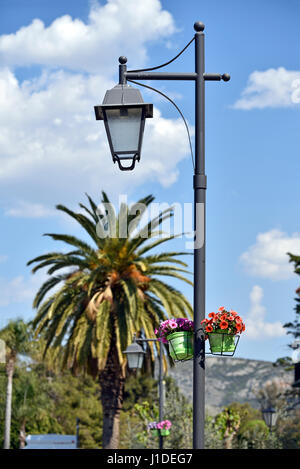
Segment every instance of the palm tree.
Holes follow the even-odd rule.
[[[37,334],[42,333],[46,340],[46,349],[64,345],[63,365],[70,368],[75,372],[82,370],[88,371],[98,378],[101,389],[101,398],[103,410],[103,448],[117,448],[119,440],[119,419],[122,406],[125,376],[126,359],[123,352],[132,341],[133,334],[142,330],[146,337],[153,337],[155,329],[166,316],[186,317],[193,314],[191,305],[182,293],[162,280],[160,276],[170,276],[192,284],[185,276],[187,264],[177,258],[185,252],[170,252],[148,254],[150,250],[175,237],[174,235],[156,239],[150,239],[161,232],[161,223],[173,214],[171,209],[166,210],[138,230],[139,220],[136,209],[141,217],[155,197],[149,195],[130,208],[125,204],[121,205],[118,217],[111,209],[101,213],[92,199],[88,195],[89,207],[79,204],[84,213],[76,213],[61,204],[56,207],[76,220],[85,230],[93,242],[92,246],[74,236],[59,234],[46,234],[54,240],[62,241],[73,247],[68,253],[54,252],[40,256],[28,262],[35,265],[33,272],[47,266],[50,277],[41,287],[35,297],[34,306],[38,311],[33,323]],[[107,195],[103,192],[102,204],[110,204]],[[55,287],[56,291],[49,297],[48,292]],[[155,353],[151,345],[151,356],[154,361]],[[126,229],[126,235],[122,237],[119,233],[124,231],[124,225]]]
[[[17,358],[19,354],[26,354],[30,348],[30,335],[28,326],[20,319],[14,321],[10,321],[6,327],[0,331],[0,336],[3,341],[4,339],[6,350],[6,367],[7,381],[6,402],[5,419],[4,442],[4,449],[10,449],[10,438],[11,418],[12,396],[13,377],[15,369]]]

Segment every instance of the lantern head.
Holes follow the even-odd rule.
[[[127,347],[127,348],[123,353],[127,355],[128,365],[129,369],[140,369],[142,366],[143,361],[145,353],[142,347],[136,342],[135,338],[134,337],[133,343]]]
[[[277,419],[278,415],[276,411],[273,407],[269,407],[262,410],[263,418],[266,424],[270,430],[275,426]]]
[[[119,84],[106,92],[102,105],[94,107],[95,111],[96,119],[104,121],[105,127],[113,161],[118,163],[120,169],[124,171],[133,170],[135,166],[135,162],[140,160],[142,143],[145,123],[145,119],[153,116],[153,105],[144,103],[142,96],[139,90],[126,84]],[[127,160],[131,163],[123,167],[123,162]]]

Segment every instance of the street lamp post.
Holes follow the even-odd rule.
[[[273,428],[276,424],[277,419],[278,415],[274,407],[268,407],[262,410],[263,418],[271,433]]]
[[[78,449],[80,447],[79,432],[80,420],[77,416],[76,421],[76,448]]]
[[[127,355],[129,368],[133,369],[137,369],[142,367],[143,360],[145,353],[141,346],[137,342],[146,342],[144,343],[153,342],[159,342],[159,339],[142,339],[138,338],[138,340],[134,334],[133,342],[123,353]],[[164,387],[163,378],[163,348],[162,343],[160,343],[159,362],[159,417],[159,421],[162,421],[164,416],[164,392],[163,385]],[[159,449],[163,449],[163,437],[159,432]]]
[[[114,91],[114,99],[110,100],[107,94],[101,107],[95,106],[96,120],[106,120],[105,113],[109,105],[114,107],[115,112],[113,124],[122,125],[119,137],[115,127],[109,125],[108,118],[105,125],[113,160],[118,163],[121,170],[133,170],[136,161],[140,161],[142,136],[145,123],[145,117],[152,117],[152,110],[151,105],[143,103],[141,96],[136,97],[130,102],[129,91],[133,89],[128,85],[126,81],[141,80],[170,80],[195,81],[195,161],[193,182],[194,194],[194,227],[195,231],[194,254],[194,323],[195,329],[193,377],[193,448],[198,449],[204,448],[205,394],[205,338],[201,323],[205,316],[205,257],[206,189],[205,158],[205,81],[230,81],[230,76],[226,74],[205,73],[204,47],[204,24],[197,21],[194,25],[195,34],[193,38],[187,45],[175,58],[163,65],[149,69],[127,71],[127,57],[119,57],[119,84],[110,93]],[[195,44],[195,73],[168,73],[151,71],[165,66],[177,59],[194,40]],[[135,148],[129,148],[127,140],[124,136],[124,130],[128,127],[129,136],[133,137],[131,130],[135,127],[135,138],[130,139],[135,142]],[[128,113],[128,102],[136,109],[140,109],[140,125],[137,126],[137,113]],[[131,165],[125,167],[119,162],[123,154],[127,160],[131,158]],[[162,93],[146,85],[141,85],[158,92],[172,102],[172,100]],[[115,100],[117,90],[120,94]],[[173,103],[179,111],[182,114],[178,107]]]

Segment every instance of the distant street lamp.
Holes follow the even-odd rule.
[[[94,106],[96,119],[104,121],[107,135],[114,163],[117,162],[121,170],[133,170],[136,162],[140,160],[142,140],[145,122],[145,118],[153,116],[153,108],[151,104],[145,104],[138,90],[127,84],[128,81],[150,89],[159,93],[173,104],[183,118],[187,129],[187,125],[182,113],[178,107],[170,98],[160,91],[147,85],[135,82],[134,80],[174,80],[195,82],[195,155],[193,185],[194,191],[194,220],[195,232],[194,255],[194,325],[195,329],[194,344],[193,389],[193,449],[204,449],[205,401],[205,334],[201,322],[205,317],[205,275],[206,253],[205,228],[206,224],[206,196],[207,178],[205,172],[205,81],[230,81],[230,74],[205,73],[204,46],[204,33],[205,25],[201,22],[196,22],[194,26],[195,34],[188,44],[171,60],[166,63],[152,68],[127,71],[127,58],[123,56],[119,58],[119,84],[112,89],[107,91],[102,105]],[[162,68],[176,60],[190,45],[194,40],[195,44],[195,71],[187,73],[160,72],[152,71]],[[131,161],[130,165],[123,167],[123,160]]]
[[[276,412],[275,408],[271,407],[269,407],[262,410],[263,418],[270,431],[271,432],[272,432],[272,428],[275,427],[278,416],[277,412]]]
[[[145,353],[145,352],[141,346],[137,343],[136,338],[134,335],[133,342],[133,343],[129,345],[125,351],[123,353],[127,355],[128,365],[129,369],[138,369],[142,368],[143,361]]]
[[[136,338],[135,334],[133,338],[133,343],[129,345],[123,353],[126,354],[128,361],[128,367],[131,369],[140,369],[142,366],[145,353],[141,346],[136,342],[159,342],[159,339],[144,339]],[[164,393],[163,370],[163,347],[160,341],[159,366],[159,421],[163,421],[164,397]],[[163,449],[163,437],[159,433],[159,449]]]

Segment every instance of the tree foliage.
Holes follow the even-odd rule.
[[[34,300],[34,306],[37,310],[33,325],[37,334],[42,334],[45,339],[45,351],[62,346],[62,366],[76,373],[84,371],[99,379],[104,419],[103,444],[105,448],[117,448],[119,443],[119,420],[122,407],[127,360],[123,352],[132,341],[133,335],[142,331],[147,338],[153,338],[155,329],[168,316],[183,317],[192,316],[192,307],[183,294],[168,283],[163,280],[164,277],[175,278],[192,285],[188,277],[187,264],[179,259],[186,252],[170,252],[156,253],[155,248],[175,237],[171,235],[162,236],[161,223],[172,216],[172,209],[166,209],[140,228],[139,224],[142,216],[154,199],[150,194],[130,207],[123,203],[117,215],[104,192],[102,192],[102,209],[88,196],[88,207],[80,203],[80,212],[75,212],[62,205],[58,205],[57,209],[63,212],[79,223],[89,237],[89,243],[72,235],[48,233],[47,236],[56,241],[64,242],[71,250],[67,252],[53,252],[39,256],[29,261],[27,265],[33,265],[33,273],[43,268],[47,268],[48,278],[39,289]],[[150,343],[150,358],[154,362],[156,349],[163,345]],[[156,235],[161,235],[158,239],[153,239]]]
[[[287,334],[291,335],[296,339],[300,337],[300,286],[296,291],[296,295],[297,295],[295,299],[296,304],[294,309],[295,311],[295,320],[291,322],[286,323],[284,326],[287,330]],[[300,275],[300,256],[294,255],[290,253],[288,253],[289,257],[289,262],[292,262],[294,265],[294,272],[299,275]]]
[[[144,210],[154,200],[154,196],[147,196],[137,202],[135,210],[122,203],[118,216],[110,209],[107,219],[100,216],[96,204],[88,197],[89,207],[79,204],[86,214],[76,213],[62,205],[58,205],[57,209],[67,214],[78,222],[84,229],[92,241],[91,245],[76,237],[69,235],[49,233],[45,234],[54,240],[63,242],[72,248],[69,252],[53,252],[39,256],[29,261],[28,265],[34,264],[33,273],[45,267],[50,277],[40,288],[35,297],[34,303],[37,313],[33,323],[37,333],[44,332],[46,341],[45,348],[56,347],[64,343],[64,365],[75,369],[93,369],[95,359],[97,371],[105,368],[112,341],[115,343],[116,355],[121,367],[125,366],[126,358],[122,352],[131,343],[133,335],[143,329],[146,337],[155,337],[154,330],[166,316],[183,316],[192,315],[192,308],[182,293],[160,279],[165,276],[180,279],[192,285],[191,281],[183,274],[189,274],[186,263],[178,259],[184,252],[167,252],[159,254],[149,254],[150,250],[173,238],[171,235],[153,240],[154,235],[162,234],[160,227],[163,221],[173,214],[169,208],[150,221],[136,233],[137,223],[142,213],[137,217],[135,212]],[[125,223],[127,236],[120,236],[120,226]],[[107,195],[103,192],[102,204],[110,204]],[[53,288],[57,289],[51,296],[50,292]],[[153,360],[155,353],[151,345]]]

